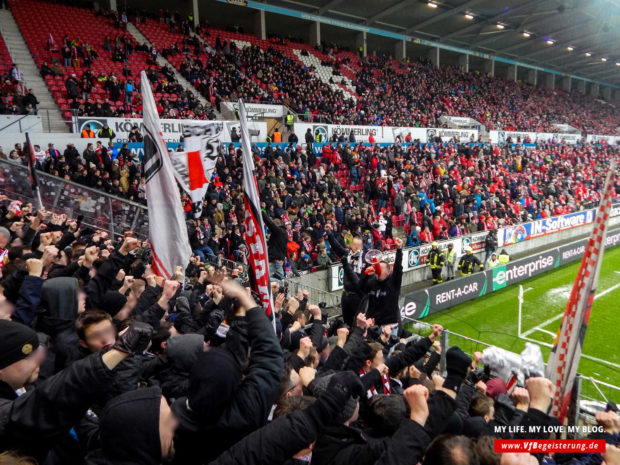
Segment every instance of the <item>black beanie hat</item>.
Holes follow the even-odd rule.
[[[107,291],[103,297],[102,305],[102,309],[113,317],[120,311],[127,302],[127,298],[119,292],[113,291]]]
[[[38,338],[36,332],[29,327],[19,323],[7,320],[0,320],[0,370],[27,357],[38,348],[39,344]]]

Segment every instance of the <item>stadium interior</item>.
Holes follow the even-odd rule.
[[[0,465],[326,464],[596,464],[620,465],[620,362],[615,337],[620,267],[620,3],[616,0],[262,0],[0,0]]]

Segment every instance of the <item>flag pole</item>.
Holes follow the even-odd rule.
[[[521,337],[522,329],[522,312],[523,294],[524,294],[522,285],[519,286],[518,307],[518,335],[519,339]]]
[[[25,133],[26,139],[26,145],[28,148],[28,157],[27,159],[29,168],[30,180],[34,196],[35,209],[39,210],[43,207],[38,180],[38,177],[36,171],[36,164],[33,147],[31,144],[28,131]]]

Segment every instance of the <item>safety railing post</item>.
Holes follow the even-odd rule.
[[[440,373],[445,377],[446,369],[446,353],[448,349],[449,345],[449,331],[443,330],[440,336],[441,353],[440,362]]]
[[[112,200],[109,196],[108,199],[108,204],[110,221],[109,222],[109,228],[111,237],[113,238],[115,234],[114,221],[113,209],[112,204]]]

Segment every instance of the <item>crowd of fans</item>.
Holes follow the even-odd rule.
[[[185,270],[179,266],[169,281],[154,275],[150,267],[150,248],[128,232],[118,237],[81,225],[80,221],[0,198],[0,290],[0,417],[0,460],[6,464],[239,464],[349,464],[355,462],[386,465],[422,463],[426,465],[487,464],[553,464],[620,463],[618,445],[620,420],[613,406],[595,415],[602,432],[591,435],[608,443],[606,453],[537,455],[495,452],[493,439],[546,439],[557,437],[548,431],[561,424],[548,414],[554,391],[551,381],[533,372],[524,383],[508,390],[506,381],[481,364],[481,353],[468,355],[455,345],[446,351],[444,376],[436,372],[443,351],[439,341],[443,328],[436,324],[424,337],[403,329],[397,304],[402,268],[378,264],[361,273],[348,269],[360,279],[358,287],[369,299],[343,318],[327,323],[327,314],[302,291],[294,295],[272,282],[275,305],[273,322],[256,302],[244,276],[226,276],[193,257]],[[347,254],[353,267],[356,255],[354,245]],[[397,238],[398,256],[404,243]]]
[[[554,439],[548,428],[560,425],[549,413],[555,387],[535,372],[521,385],[511,388],[481,361],[480,353],[468,355],[455,345],[441,355],[442,326],[436,325],[425,335],[412,334],[402,326],[398,299],[402,281],[402,248],[591,207],[597,203],[610,159],[619,157],[617,146],[540,143],[534,147],[462,145],[452,141],[382,147],[358,143],[326,144],[317,156],[311,132],[303,145],[253,147],[263,218],[267,228],[274,311],[270,320],[249,287],[248,268],[241,266],[230,273],[209,263],[214,255],[247,264],[243,230],[242,156],[234,146],[222,146],[199,219],[193,216],[198,207],[182,194],[193,257],[167,281],[152,272],[150,247],[127,232],[115,236],[82,224],[80,220],[0,198],[0,463],[25,465],[280,464],[472,465],[620,463],[620,418],[614,405],[594,416],[602,431],[590,437],[607,442],[605,454],[519,454],[495,452],[493,439]],[[564,122],[585,130],[607,133],[618,124],[617,110],[589,99],[446,68],[436,70],[427,63],[409,63],[397,72],[385,57],[364,60],[357,74],[357,102],[328,86],[278,48],[247,47],[238,51],[234,42],[217,40],[212,49],[191,38],[160,51],[170,57],[181,53],[180,71],[214,103],[238,97],[282,101],[301,112],[332,115],[336,122],[434,126],[441,114],[472,116],[490,127],[548,130],[552,123]],[[145,204],[141,160],[124,145],[116,147],[108,127],[81,154],[76,148],[34,147],[37,167],[47,173]],[[81,114],[92,116],[132,115],[139,106],[139,88],[129,88],[131,76],[92,76],[87,64],[97,53],[85,44],[67,38],[69,64],[85,68],[83,74],[67,77],[67,92]],[[301,290],[292,296],[280,279],[338,261],[345,267],[341,316],[328,323],[326,310]],[[210,116],[188,93],[177,101],[159,100],[160,115],[169,117]],[[152,65],[148,76],[159,93],[180,92],[169,68]],[[124,62],[133,53],[158,54],[156,49],[141,50],[121,34],[108,51]],[[363,256],[371,249],[396,251],[394,268],[382,261],[369,266]],[[92,86],[103,86],[114,104],[87,107]],[[161,16],[170,29],[188,33],[189,21]],[[2,157],[26,164],[23,146],[18,144]],[[126,14],[112,17],[120,30],[126,29]],[[137,125],[131,132],[133,141],[143,138]],[[446,369],[437,372],[442,355]]]
[[[0,76],[2,84],[0,86],[0,114],[15,115],[38,115],[37,105],[40,103],[32,90],[27,88],[22,71],[16,64],[12,64],[6,73]]]
[[[127,17],[124,13],[104,13],[100,16],[111,18],[118,30],[115,34],[105,36],[103,42],[103,53],[113,61],[123,64],[122,75],[118,76],[113,72],[93,72],[91,66],[100,56],[96,49],[78,37],[74,38],[65,35],[60,44],[56,43],[51,33],[46,48],[49,53],[49,60],[41,63],[40,72],[43,77],[52,76],[65,76],[66,104],[64,99],[60,101],[62,108],[72,110],[72,114],[78,116],[111,117],[140,117],[141,111],[140,75],[135,75],[136,67],[130,65],[133,56],[140,56],[146,63],[146,71],[157,99],[156,103],[161,117],[176,119],[216,119],[211,105],[204,106],[191,92],[178,83],[173,71],[167,65],[161,66],[157,63],[158,50],[154,47],[139,43],[126,31]],[[58,55],[62,58],[62,62],[58,60]],[[70,66],[71,72],[66,71]]]
[[[386,55],[370,56],[362,59],[349,53],[344,57],[335,44],[319,46],[316,51],[328,58],[323,64],[333,67],[332,83],[339,83],[342,69],[356,70],[353,82],[356,92],[357,102],[341,90],[335,90],[317,77],[314,69],[305,66],[292,55],[281,50],[286,47],[295,48],[296,40],[288,41],[273,35],[266,41],[258,41],[240,51],[232,40],[220,39],[216,29],[202,27],[196,32],[209,42],[216,36],[214,47],[207,47],[198,39],[188,36],[169,46],[176,53],[184,53],[184,59],[179,67],[184,76],[216,104],[242,97],[247,101],[285,103],[308,120],[328,117],[330,122],[344,124],[422,127],[441,127],[440,115],[471,117],[492,130],[498,129],[540,132],[559,132],[553,124],[567,124],[589,134],[615,134],[620,122],[620,115],[615,105],[575,91],[569,93],[561,89],[551,89],[476,72],[467,73],[457,67],[444,66],[438,69],[427,60],[399,62]],[[188,29],[181,24],[170,23],[170,31],[186,34]]]
[[[579,93],[534,86],[500,77],[494,77],[478,72],[466,72],[456,67],[444,66],[436,69],[430,61],[410,62],[396,66],[385,55],[364,60],[362,70],[358,73],[357,92],[362,98],[358,103],[358,113],[352,115],[344,113],[339,121],[345,123],[403,126],[441,127],[439,117],[443,115],[470,117],[478,121],[489,129],[518,130],[537,132],[559,132],[553,124],[567,124],[589,134],[615,134],[620,121],[620,114],[616,106]]]
[[[427,60],[399,62],[386,55],[362,57],[345,52],[333,44],[324,44],[316,50],[324,65],[331,66],[334,72],[329,84],[320,79],[313,68],[304,65],[292,51],[300,39],[286,40],[273,34],[265,41],[253,41],[251,46],[239,48],[233,40],[219,38],[220,31],[203,25],[195,31],[201,39],[191,34],[193,27],[189,19],[183,19],[178,13],[160,12],[157,19],[178,39],[159,49],[138,43],[126,31],[127,13],[104,13],[100,16],[111,18],[118,32],[105,37],[102,51],[97,50],[85,41],[66,36],[57,44],[51,33],[47,45],[51,60],[41,65],[42,76],[63,76],[67,67],[72,67],[65,83],[69,108],[76,114],[87,116],[139,116],[141,112],[138,78],[127,65],[135,53],[147,57],[150,79],[160,97],[158,101],[162,116],[170,118],[214,118],[213,110],[200,104],[193,95],[177,83],[171,70],[156,63],[158,53],[165,57],[218,109],[220,102],[243,98],[249,102],[283,103],[308,120],[322,120],[342,124],[435,127],[443,126],[439,119],[443,115],[471,117],[490,129],[544,132],[558,132],[554,124],[567,124],[589,134],[615,134],[620,121],[616,105],[579,93],[531,85],[475,71],[467,73],[457,67],[444,66],[437,69]],[[0,112],[20,114],[36,114],[36,98],[19,83],[18,70],[11,69],[3,87]],[[90,68],[101,52],[113,61],[125,64],[122,77],[112,73],[91,73]],[[351,95],[333,84],[340,84],[341,72],[351,76],[355,92]],[[107,98],[90,99],[92,89],[105,88]],[[147,19],[140,13],[130,17],[139,25]],[[303,49],[302,54],[314,53]]]
[[[618,155],[617,147],[606,145],[580,145],[540,144],[533,148],[514,146],[472,146],[446,143],[395,145],[384,147],[348,143],[324,145],[322,154],[317,156],[310,145],[303,151],[300,144],[282,149],[279,145],[267,146],[262,152],[254,145],[258,185],[263,210],[270,219],[280,222],[275,231],[283,230],[284,246],[280,252],[270,250],[270,255],[283,262],[277,278],[326,267],[338,260],[326,238],[326,228],[331,228],[344,243],[349,244],[355,236],[362,239],[365,249],[394,250],[394,237],[401,236],[408,247],[590,208],[597,204],[609,161]],[[222,146],[202,209],[202,217],[189,227],[193,250],[243,263],[247,252],[243,239],[242,151],[231,146]],[[45,151],[35,147],[37,162],[45,172],[137,202],[145,203],[140,159],[124,144],[95,140],[80,154],[72,144],[61,152],[53,146]],[[183,197],[187,218],[190,223],[197,208],[187,196]],[[3,156],[26,163],[21,145]],[[133,140],[140,141],[142,136],[137,125],[131,132]]]

